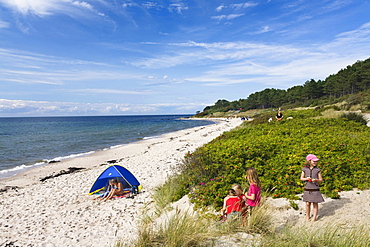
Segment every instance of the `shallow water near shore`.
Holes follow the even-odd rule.
[[[214,122],[205,120],[193,121],[186,120],[190,115],[151,115],[149,116],[106,116],[84,117],[33,117],[11,118],[0,118],[0,179],[10,177],[20,172],[37,166],[44,165],[51,161],[59,161],[64,159],[87,155],[99,150],[107,149],[127,144],[140,140],[154,137],[162,134],[184,129],[211,124]]]

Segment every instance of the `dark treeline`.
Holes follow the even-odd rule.
[[[320,80],[316,81],[313,79],[307,81],[302,85],[295,86],[285,90],[269,88],[262,91],[250,94],[247,99],[241,99],[230,102],[226,100],[219,100],[212,106],[207,106],[202,113],[198,113],[197,115],[207,115],[216,112],[225,112],[231,110],[238,110],[245,111],[254,109],[277,108],[284,105],[300,106],[304,105],[311,104],[318,99],[323,99],[338,98],[350,94],[355,94],[370,89],[370,57],[364,61],[357,61],[356,63],[341,70],[336,74],[328,76],[324,81]]]

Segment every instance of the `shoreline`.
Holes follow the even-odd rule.
[[[211,141],[224,132],[235,128],[244,122],[239,119],[218,119],[214,124],[177,131],[111,149],[99,151],[87,156],[73,158],[35,168],[18,174],[12,177],[0,179],[0,189],[8,187],[7,191],[0,192],[1,196],[0,205],[0,230],[2,234],[0,246],[12,242],[17,245],[24,246],[28,245],[45,246],[109,246],[117,240],[129,241],[135,237],[137,230],[136,222],[140,217],[140,211],[143,206],[151,203],[152,190],[159,185],[164,183],[168,176],[174,173],[174,169],[180,165],[185,154]],[[110,162],[120,164],[129,170],[139,181],[143,187],[142,192],[133,199],[124,198],[102,202],[90,200],[95,196],[89,196],[88,193],[96,178],[108,167]],[[42,183],[40,179],[68,170],[71,167],[84,168],[75,172],[47,179]]]
[[[142,142],[147,140],[159,138],[163,135],[174,133],[177,131],[173,131],[168,133],[146,137],[125,143],[120,144],[100,149],[92,150],[81,153],[70,154],[65,156],[55,157],[49,160],[43,159],[44,162],[37,162],[33,164],[29,165],[20,165],[6,170],[10,173],[15,173],[12,171],[21,170],[13,175],[6,177],[0,177],[0,190],[5,188],[2,188],[2,181],[13,178],[32,170],[40,168],[46,166],[54,166],[59,163],[78,158],[85,157],[98,153],[108,151],[112,149],[120,148],[124,146],[134,144],[138,142]],[[208,125],[213,125],[219,121],[222,121],[222,119],[218,119],[206,119],[211,123]],[[194,119],[185,118],[181,120],[198,120]],[[200,121],[205,119],[199,119]],[[22,166],[26,166],[23,169]],[[207,125],[203,125],[203,126],[207,126]]]
[[[57,154],[53,156],[45,158],[45,156],[39,156],[39,159],[35,158],[34,162],[29,162],[24,163],[20,162],[18,165],[7,168],[0,170],[0,181],[4,179],[10,178],[22,173],[39,167],[52,165],[59,162],[75,158],[81,157],[88,156],[97,152],[104,151],[121,147],[130,144],[138,142],[149,139],[157,138],[165,134],[175,132],[179,130],[172,130],[171,132],[163,133],[158,133],[142,137],[142,138],[131,139],[123,140],[123,142],[113,144],[109,145],[94,149],[94,148],[81,150],[81,152],[76,152],[70,149],[71,152]],[[209,122],[201,126],[211,125],[215,123],[221,119],[198,119]],[[188,117],[180,117],[174,120],[195,120]],[[192,128],[191,126],[187,128]]]

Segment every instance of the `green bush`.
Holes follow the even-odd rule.
[[[339,198],[338,191],[349,190],[355,187],[361,189],[370,188],[369,178],[370,172],[367,166],[370,161],[370,129],[356,122],[343,119],[308,119],[308,117],[317,114],[314,110],[304,113],[294,113],[297,118],[290,120],[261,124],[251,127],[236,129],[225,133],[208,144],[198,149],[193,153],[186,156],[182,172],[178,177],[178,189],[175,200],[188,193],[197,207],[211,206],[215,208],[220,209],[228,188],[235,183],[239,183],[247,190],[247,184],[244,176],[246,167],[255,167],[259,173],[264,193],[268,192],[274,198],[284,197],[290,199],[299,199],[298,194],[303,192],[304,183],[299,179],[306,155],[312,153],[318,156],[321,160],[318,166],[321,168],[324,181],[320,190],[325,194],[333,198]]]
[[[357,122],[362,124],[365,125],[367,124],[367,120],[365,119],[363,115],[353,112],[349,112],[351,113],[345,113],[341,115],[341,118],[343,118]]]

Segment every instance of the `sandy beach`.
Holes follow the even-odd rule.
[[[0,234],[0,246],[111,246],[118,240],[129,241],[134,238],[137,230],[137,222],[140,217],[142,206],[151,202],[152,192],[155,187],[164,183],[167,177],[174,172],[174,168],[180,165],[184,155],[209,142],[226,131],[233,129],[243,122],[239,119],[223,119],[214,124],[175,132],[151,139],[141,141],[110,150],[100,151],[88,156],[71,159],[30,170],[7,179],[0,180]],[[94,196],[88,195],[89,190],[96,179],[113,161],[129,169],[143,186],[142,192],[133,199],[124,198],[111,200],[107,202],[93,201]],[[40,179],[57,174],[61,171],[68,171],[69,167],[84,168],[73,173],[50,178],[40,183]]]
[[[114,149],[98,152],[92,155],[68,160],[27,171],[11,178],[0,180],[0,197],[0,246],[112,246],[118,239],[127,242],[135,238],[142,207],[152,202],[152,192],[155,187],[164,183],[167,177],[180,165],[184,155],[209,142],[224,132],[235,128],[243,122],[239,119],[223,120],[215,124],[178,131],[155,138],[137,142]],[[341,198],[334,200],[326,197],[324,203],[319,204],[319,217],[317,222],[307,224],[305,220],[305,209],[304,202],[297,200],[298,210],[292,209],[287,199],[266,199],[275,211],[274,216],[277,228],[287,225],[300,226],[324,227],[333,223],[345,227],[355,227],[361,224],[370,223],[370,190],[362,191],[354,191],[340,192]],[[88,193],[96,178],[108,167],[110,161],[122,165],[131,171],[143,185],[143,191],[133,199],[124,198],[111,200],[107,202],[94,201]],[[85,168],[74,173],[63,175],[40,182],[40,179],[57,174],[63,170],[67,171],[69,167]],[[187,200],[182,199],[174,205],[185,208],[192,207]]]

